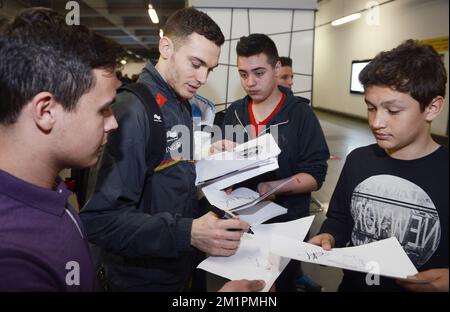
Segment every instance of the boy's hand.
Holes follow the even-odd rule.
[[[226,151],[233,151],[234,149],[238,144],[232,141],[228,140],[220,140],[222,141],[218,141],[210,145],[209,152],[210,155],[223,152]]]
[[[413,276],[408,277],[408,279],[411,279],[411,283],[405,280],[397,280],[397,283],[403,287],[411,291],[418,292],[449,292],[449,268],[440,268],[438,269],[432,269],[420,272]],[[423,281],[430,281],[427,283],[420,283],[414,282],[414,280]]]
[[[274,189],[273,188],[270,182],[262,182],[257,185],[257,190],[260,195],[262,195],[266,193],[272,189]],[[273,201],[275,200],[276,196],[275,194],[271,194],[266,200]]]
[[[219,288],[219,292],[254,292],[259,291],[263,289],[266,283],[262,280],[248,280],[242,279],[244,280],[236,280],[230,281],[224,284],[224,285],[220,290]]]
[[[323,233],[315,236],[307,242],[315,245],[320,246],[325,250],[331,250],[335,245],[335,240],[333,236],[331,234],[327,233]]]

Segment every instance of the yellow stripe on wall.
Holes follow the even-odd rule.
[[[449,38],[448,36],[444,36],[442,37],[438,37],[427,39],[422,40],[418,40],[417,42],[422,45],[430,45],[438,52],[443,52],[448,51],[449,47]]]

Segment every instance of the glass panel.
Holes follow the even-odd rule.
[[[247,95],[246,94],[245,90],[242,88],[238,72],[237,67],[230,67],[229,82],[228,99],[229,103],[242,98]]]
[[[272,10],[268,9],[264,10],[260,9],[250,9],[250,31],[253,33],[260,33],[271,34],[285,32],[291,32],[292,10]]]
[[[231,13],[231,9],[222,9],[206,8],[208,9],[200,8],[196,8],[206,13],[207,14],[218,24],[222,31],[224,35],[225,39],[230,39],[230,33]]]
[[[221,47],[221,51],[219,59],[219,63],[222,64],[227,64],[229,63],[228,56],[229,58],[228,52],[229,54],[229,41],[225,41],[223,45]]]
[[[278,52],[279,56],[288,56],[289,54],[289,47],[290,37],[290,33],[287,34],[273,35],[268,36],[275,42]]]
[[[312,81],[311,77],[307,76],[295,75],[294,73],[294,83],[292,87],[293,92],[306,91],[310,91],[312,87]]]
[[[226,96],[226,87],[225,89],[227,78],[227,66],[220,65],[209,75],[207,83],[199,89],[198,94],[210,100],[215,104],[224,103]]]
[[[292,40],[291,53],[291,57],[293,60],[293,71],[296,73],[308,74],[312,74],[313,60],[313,31],[304,31],[306,32],[293,33]]]
[[[296,10],[294,14],[294,19],[293,30],[296,31],[300,30],[313,29],[314,27],[314,12],[312,11],[304,11]]]
[[[248,17],[248,13],[246,9],[234,9],[233,12],[233,17],[232,38],[234,39],[239,38],[242,36],[246,36],[249,34]]]

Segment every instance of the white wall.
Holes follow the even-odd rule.
[[[218,104],[218,110],[225,108],[228,104],[245,96],[245,92],[241,86],[236,65],[237,58],[235,49],[240,36],[246,36],[252,33],[264,33],[271,37],[277,46],[280,56],[289,56],[293,59],[294,81],[293,91],[298,95],[311,99],[312,87],[313,55],[315,2],[308,0],[296,1],[295,8],[287,9],[290,1],[271,1],[271,7],[263,6],[259,1],[246,1],[240,1],[239,7],[230,7],[230,4],[226,4],[227,7],[214,7],[214,2],[210,1],[206,7],[195,7],[205,12],[215,20],[221,28],[226,40],[221,49],[221,54],[218,67],[210,75],[207,84],[199,90],[199,94]],[[191,1],[194,6],[199,1]],[[295,9],[303,6],[308,9]],[[249,4],[247,8],[242,7]]]
[[[363,101],[363,95],[349,94],[351,60],[371,59],[382,50],[390,50],[409,38],[422,40],[435,37],[448,36],[449,32],[449,4],[448,0],[399,0],[379,6],[379,25],[368,25],[367,20],[367,13],[363,14],[362,18],[356,21],[336,27],[324,24],[332,20],[363,9],[368,1],[352,0],[323,0],[319,5],[316,17],[315,45],[314,50],[314,87],[313,106],[361,117],[366,117],[366,107]],[[433,122],[432,131],[436,134],[445,135],[447,131],[448,115],[448,85],[445,111]],[[448,50],[445,54],[445,61],[448,72]]]

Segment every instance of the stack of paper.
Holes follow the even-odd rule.
[[[287,213],[287,209],[270,201],[263,201],[248,208],[239,210],[239,211],[233,213],[236,215],[242,220],[246,221],[252,227],[256,225],[262,224],[264,222],[276,217]]]
[[[268,291],[291,259],[346,269],[356,271],[401,279],[405,279],[409,276],[416,274],[417,270],[395,237],[386,239],[360,246],[343,248],[337,248],[327,251],[318,246],[303,242],[315,216],[311,216],[288,222],[269,224],[262,224],[252,227],[254,235],[243,234],[239,248],[234,256],[226,257],[210,257],[200,263],[199,268],[220,276],[233,280],[246,279],[251,280],[262,279],[267,283],[263,291]],[[418,281],[407,279],[412,282],[423,283],[428,281]]]
[[[222,190],[228,187],[246,180],[266,172],[276,170],[278,167],[277,157],[281,151],[270,133],[262,136],[237,146],[232,152],[227,151],[222,153],[212,155],[207,159],[201,160],[196,163],[196,175],[197,173],[196,185],[204,186],[211,186],[218,190]]]
[[[261,174],[278,168],[277,157],[281,151],[270,133],[262,136],[235,147],[234,151],[216,154],[207,159],[199,161],[196,165],[197,177],[196,184],[202,187],[202,192],[211,204],[221,210],[227,211],[238,216],[252,225],[260,224],[277,216],[287,213],[286,209],[272,202],[264,201],[268,197],[277,190],[277,188],[265,194],[261,195],[254,191],[246,188],[239,188],[228,194],[223,189]]]
[[[408,276],[416,274],[417,270],[398,241],[394,236],[390,238],[359,246],[342,248],[334,248],[329,251],[325,251],[321,247],[300,241],[287,236],[283,236],[273,233],[271,244],[271,252],[280,256],[307,262],[336,267],[350,270],[404,279]]]
[[[247,188],[239,188],[228,194],[224,191],[218,190],[212,186],[203,187],[203,192],[205,196],[213,206],[240,216],[240,218],[248,222],[251,226],[262,223],[277,216],[287,213],[287,209],[269,201],[263,201],[267,198],[282,186],[290,181],[288,180],[277,187],[262,195],[254,191]]]

